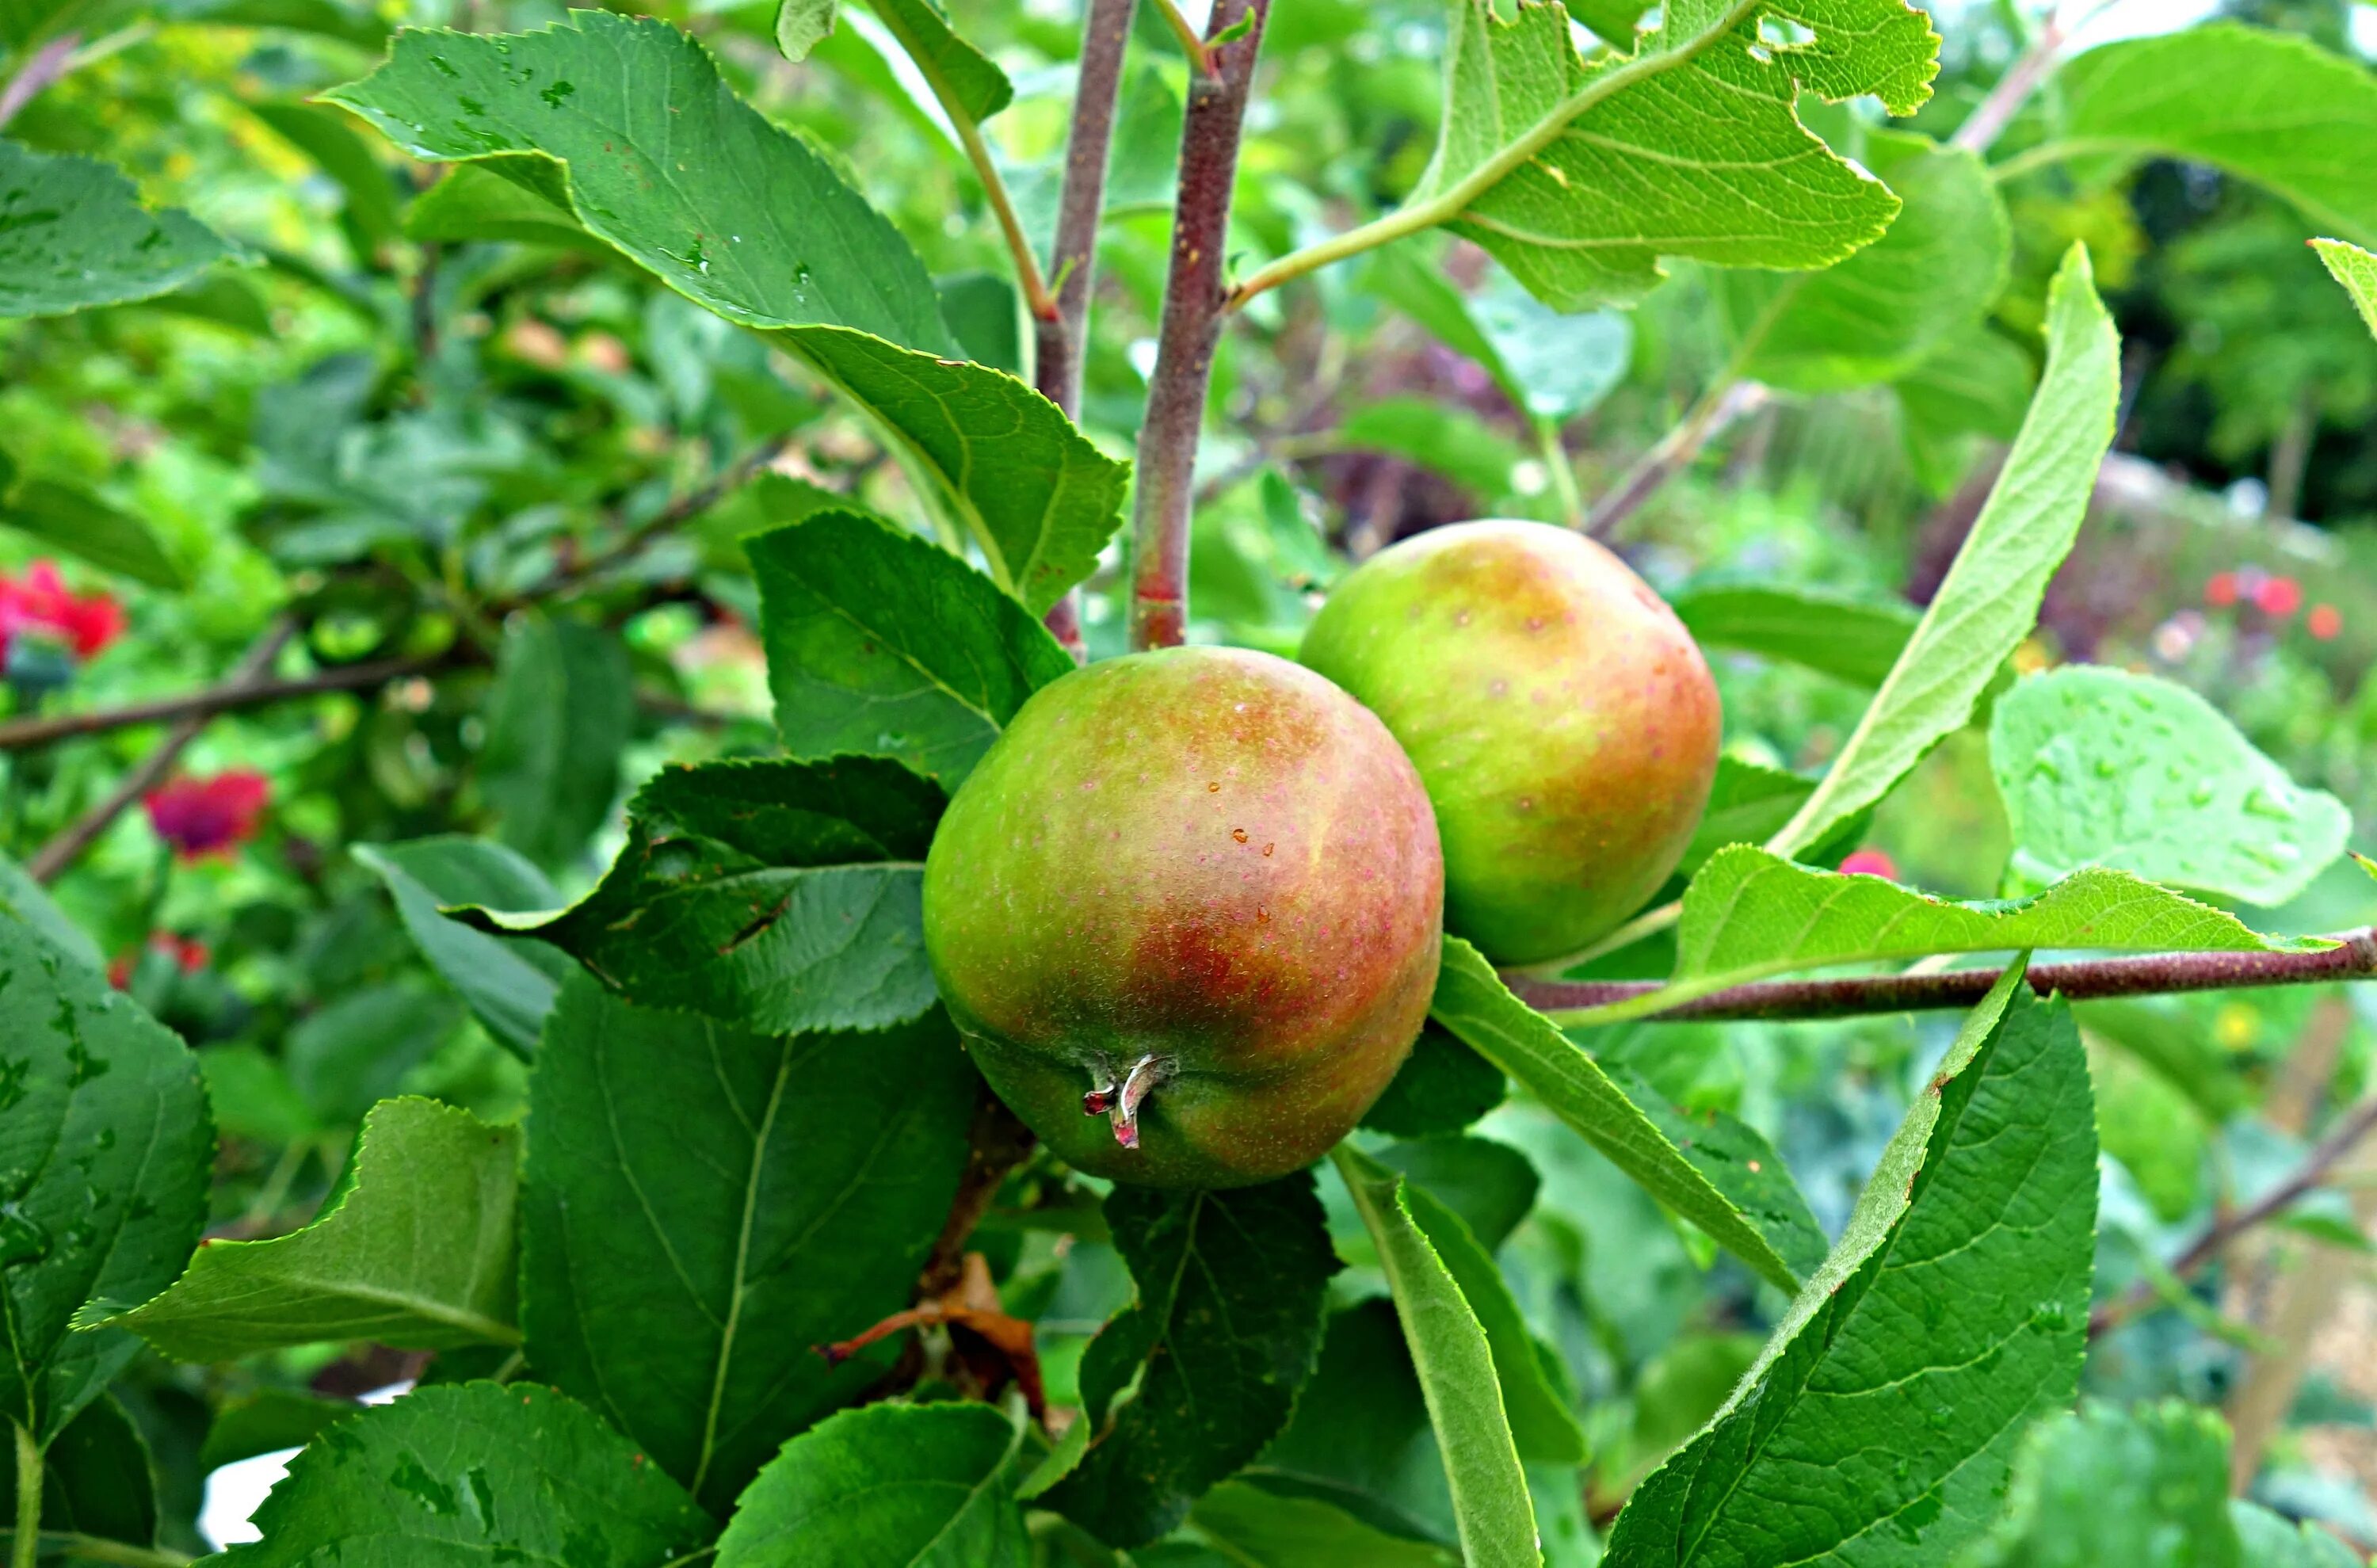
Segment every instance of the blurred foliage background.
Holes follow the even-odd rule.
[[[469,204],[468,170],[432,179],[314,93],[368,69],[396,22],[520,30],[560,14],[543,0],[426,0],[364,12],[328,0],[181,0],[137,16],[78,15],[73,68],[16,114],[7,134],[37,148],[102,155],[247,249],[250,261],[152,302],[0,326],[6,702],[0,844],[39,871],[133,991],[200,1048],[224,1132],[212,1235],[269,1236],[305,1222],[340,1176],[363,1108],[398,1089],[517,1117],[524,1067],[431,976],[364,848],[450,832],[496,836],[562,900],[586,890],[620,842],[619,800],[663,764],[767,748],[769,705],[738,535],[799,511],[816,485],[913,516],[901,465],[794,362],[579,244],[442,240],[437,213]],[[2012,281],[1964,358],[1969,382],[1767,401],[1625,523],[1617,543],[1663,592],[1734,580],[1822,586],[1862,601],[1921,603],[1962,538],[2027,393],[2047,276],[2070,240],[2086,239],[2126,349],[2122,429],[2081,546],[2055,583],[2025,667],[2082,658],[2168,675],[2203,691],[2298,778],[2350,802],[2366,845],[2377,804],[2377,348],[2301,242],[2310,229],[2281,199],[2205,168],[2153,162],[2101,178],[2061,165],[2007,179]],[[1472,248],[1427,243],[1261,296],[1223,342],[1196,530],[1194,635],[1286,651],[1342,563],[1438,522],[1487,514],[1560,519],[1613,486],[1692,402],[1725,358],[1719,285],[1688,266],[1630,316],[1548,317]],[[1547,1114],[1514,1102],[1479,1131],[1527,1158],[1484,1174],[1535,1328],[1558,1346],[1599,1445],[1581,1514],[1607,1517],[1632,1482],[1713,1409],[1760,1345],[1780,1299],[1677,1227]],[[2294,1161],[2321,1113],[2370,1089],[2377,1001],[2364,987],[2087,1007],[2106,1159],[2100,1290],[2120,1288],[2228,1202]],[[2344,1197],[2328,1194],[2196,1294],[2116,1328],[2089,1362],[2095,1392],[2221,1404],[2280,1348],[2250,1324],[2286,1251],[2313,1246],[2341,1282],[2275,1419],[2239,1437],[2263,1500],[2377,1549],[2377,1286]],[[1244,159],[1232,247],[1243,270],[1397,199],[1427,160],[1439,96],[1435,0],[1280,0]],[[939,274],[977,357],[1018,365],[1024,338],[980,189],[888,39],[857,13],[799,66],[776,54],[770,6],[693,5],[662,12],[706,40],[737,89],[845,162]],[[1731,1109],[1769,1133],[1834,1229],[1954,1023],[1899,1018],[1826,1025],[1657,1026],[1595,1042],[1687,1105]],[[1143,9],[1126,83],[1081,415],[1094,440],[1128,456],[1152,358],[1179,107],[1177,46]],[[328,1347],[214,1371],[143,1363],[138,1419],[189,1549],[208,1467],[297,1441],[352,1396],[422,1372],[418,1358]],[[1912,885],[1966,898],[1998,892],[2009,844],[1977,733],[1937,752],[1873,821],[1867,845]],[[970,6],[967,26],[1018,82],[1019,102],[990,127],[1033,230],[1051,225],[1078,20],[1068,0]],[[1796,664],[1718,653],[1731,756],[1805,771],[1823,763],[1863,710],[1867,688]],[[1129,1292],[1110,1247],[994,1218],[986,1234],[1010,1307],[1038,1318],[1058,1402],[1081,1343]],[[283,688],[231,704],[170,760],[182,792],[110,815],[106,797],[170,738],[156,722],[50,741],[21,726],[213,688],[257,655]],[[1977,103],[2038,23],[2008,3],[1936,10],[1947,66],[1917,127],[1942,135]],[[1412,271],[1459,289],[1556,390],[1529,409],[1407,310]],[[2229,0],[2219,11],[2377,60],[2377,8],[2338,0]],[[2259,928],[2327,931],[2377,918],[2377,887],[2347,864]],[[1122,641],[1111,566],[1086,604],[1093,649]],[[1368,1331],[1356,1270],[1331,1345]],[[2128,0],[2098,21],[2148,30],[2180,21]]]

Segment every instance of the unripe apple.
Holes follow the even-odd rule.
[[[1266,653],[1196,646],[1141,653],[1097,664],[1053,682],[1030,699],[956,794],[930,847],[923,886],[926,944],[943,998],[988,1083],[1063,1160],[1092,1175],[1159,1186],[1216,1188],[1263,1181],[1303,1167],[1341,1140],[1389,1083],[1422,1025],[1436,978],[1441,928],[1442,864],[1433,814],[1415,772],[1378,719],[1319,675]]]
[[[1344,578],[1308,629],[1299,657],[1378,713],[1416,766],[1436,808],[1447,868],[1446,925],[1499,964],[1532,963],[1576,952],[1615,928],[1674,872],[1707,803],[1721,739],[1720,700],[1698,647],[1666,604],[1604,546],[1566,529],[1528,521],[1482,521],[1433,529],[1382,551]]]

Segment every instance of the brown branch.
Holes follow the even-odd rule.
[[[380,661],[331,668],[308,676],[243,680],[232,678],[213,688],[106,711],[0,723],[0,752],[23,749],[64,739],[143,724],[190,719],[327,693],[375,688],[460,661],[459,652],[450,650],[443,654]]]
[[[2377,978],[2377,928],[2339,935],[2336,947],[2304,952],[2200,952],[2158,954],[2032,965],[2026,976],[2035,991],[2073,1000]],[[1753,982],[1702,996],[1651,1015],[1659,1021],[1802,1020],[1968,1007],[1977,1003],[2003,971],[1994,966],[1929,973]],[[1656,993],[1665,987],[1658,981],[1551,982],[1506,974],[1515,994],[1537,1010],[1553,1012],[1602,1006]]]
[[[1605,540],[1668,481],[1691,463],[1707,443],[1738,419],[1766,403],[1772,391],[1758,382],[1733,382],[1707,392],[1696,405],[1629,470],[1616,490],[1595,505],[1585,521],[1584,531],[1593,537]]]
[[[957,1286],[962,1277],[965,1244],[984,1215],[987,1213],[1007,1176],[1029,1155],[1035,1142],[1033,1134],[985,1083],[978,1086],[977,1106],[969,1130],[969,1157],[942,1230],[933,1246],[915,1289],[918,1301],[939,1298]]]
[[[1191,72],[1185,114],[1170,268],[1159,328],[1157,356],[1137,451],[1129,644],[1135,649],[1174,646],[1185,640],[1189,534],[1196,457],[1215,348],[1224,318],[1227,229],[1244,116],[1271,0],[1217,0],[1209,21],[1208,42],[1214,73]],[[1211,40],[1249,19],[1245,35],[1216,45]]]
[[[35,881],[46,884],[62,873],[131,805],[160,783],[220,708],[193,712],[181,718],[155,751],[135,767],[107,796],[41,847],[27,863],[26,871]],[[253,684],[269,667],[296,631],[293,619],[279,616],[234,667],[225,688],[238,688]]]
[[[6,126],[36,96],[72,69],[80,39],[79,31],[69,30],[48,41],[31,54],[0,90],[0,126]]]
[[[1950,138],[1950,146],[1977,153],[1985,153],[2045,78],[2070,33],[2059,15],[2049,15],[2025,53],[2001,76],[1980,104],[1963,122]]]
[[[1103,214],[1113,131],[1127,43],[1136,0],[1089,0],[1050,268],[1057,283],[1057,318],[1036,321],[1035,380],[1039,390],[1069,417],[1077,417],[1098,232]]]
[[[2291,1173],[2252,1203],[2216,1216],[2169,1265],[2170,1273],[2184,1280],[2216,1257],[2241,1236],[2275,1216],[2324,1182],[2333,1167],[2350,1154],[2377,1123],[2377,1095],[2360,1102],[2331,1129]],[[2157,1297],[2152,1281],[2140,1281],[2120,1297],[2097,1306],[2090,1314],[2089,1332],[2092,1337],[2108,1331],[2152,1305]]]
[[[655,540],[713,506],[777,460],[791,443],[790,434],[770,438],[698,488],[675,499],[611,545],[565,563],[520,597],[523,603],[552,596],[637,555]]]

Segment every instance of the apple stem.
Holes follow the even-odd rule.
[[[1138,1112],[1149,1095],[1174,1073],[1170,1059],[1151,1054],[1143,1057],[1132,1067],[1109,1113],[1117,1143],[1128,1150],[1139,1147]]]

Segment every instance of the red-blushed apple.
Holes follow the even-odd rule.
[[[943,997],[993,1089],[1070,1166],[1103,1178],[1171,1187],[1219,1188],[1269,1180],[1310,1164],[1344,1136],[1391,1081],[1423,1023],[1436,978],[1441,933],[1442,863],[1434,818],[1416,772],[1380,721],[1323,677],[1268,653],[1193,646],[1136,654],[1093,664],[1036,692],[958,790],[930,847],[923,888],[926,944]]]
[[[1722,730],[1718,695],[1696,643],[1665,602],[1613,553],[1580,534],[1539,522],[1482,521],[1432,529],[1379,553],[1339,582],[1307,633],[1299,658],[1376,712],[1415,764],[1436,808],[1447,868],[1447,929],[1472,940],[1494,962],[1524,964],[1575,952],[1614,929],[1674,872],[1703,812],[1714,779]]]

